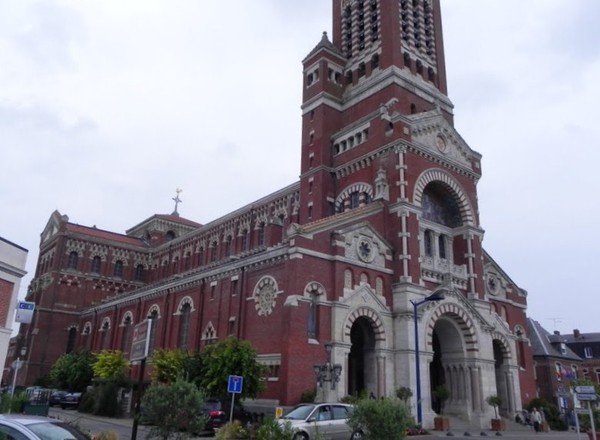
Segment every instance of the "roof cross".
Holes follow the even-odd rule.
[[[175,207],[173,213],[170,215],[174,215],[178,216],[179,215],[178,210],[178,204],[181,203],[182,203],[182,201],[179,197],[179,195],[182,191],[182,189],[178,188],[176,190],[176,196],[173,198],[172,199],[175,203]]]

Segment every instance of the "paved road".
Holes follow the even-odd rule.
[[[96,416],[85,414],[72,410],[64,410],[56,408],[51,408],[49,415],[66,421],[74,421],[84,429],[96,434],[105,431],[109,431],[116,432],[119,436],[119,440],[124,440],[131,439],[132,419],[116,419]],[[493,431],[489,431],[485,432],[486,436],[482,436],[479,432],[474,433],[470,436],[465,436],[464,433],[455,433],[451,436],[445,432],[438,432],[434,431],[429,435],[414,437],[408,437],[408,439],[421,440],[439,440],[440,437],[453,438],[467,438],[472,439],[473,437],[484,438],[491,437],[496,438],[500,438],[504,437],[513,440],[531,440],[535,439],[540,440],[588,440],[587,434],[579,434],[572,432],[558,432],[536,433],[532,431],[524,431],[503,431],[501,436],[496,436]],[[144,426],[138,426],[137,440],[145,440],[148,432],[148,427]],[[214,439],[214,437],[199,437],[195,440],[206,439]]]

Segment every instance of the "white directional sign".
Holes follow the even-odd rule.
[[[588,385],[590,386],[577,386],[575,387],[575,391],[576,393],[589,394],[595,394],[595,387],[592,385]]]
[[[598,396],[596,394],[584,393],[577,393],[576,396],[577,399],[581,401],[596,401]]]

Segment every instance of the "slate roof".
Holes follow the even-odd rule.
[[[532,351],[534,357],[551,357],[574,361],[582,361],[582,359],[565,344],[569,343],[564,339],[566,335],[556,335],[550,333],[540,325],[540,323],[528,317],[529,338],[531,342]],[[561,343],[564,343],[565,353],[561,353]]]

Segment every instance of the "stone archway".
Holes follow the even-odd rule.
[[[351,347],[348,357],[348,381],[347,388],[350,395],[358,396],[365,392],[376,391],[376,378],[375,343],[374,332],[371,324],[366,317],[360,317],[353,322],[350,332]]]
[[[508,350],[506,341],[497,334],[492,341],[493,346],[494,364],[494,368],[496,384],[496,395],[503,401],[499,409],[501,416],[509,417],[515,410],[513,386],[513,378],[509,368],[510,355],[510,351]]]
[[[478,345],[473,325],[471,320],[466,312],[456,304],[446,303],[438,307],[432,315],[429,327],[430,345],[433,356],[429,368],[429,391],[431,395],[431,410],[439,414],[443,406],[444,414],[460,416],[465,419],[470,419],[472,413],[481,411],[482,396],[480,387],[481,377],[481,371],[472,361],[472,354],[478,351]],[[438,401],[434,394],[434,390],[441,385],[445,385],[449,392],[449,398],[443,403]]]

